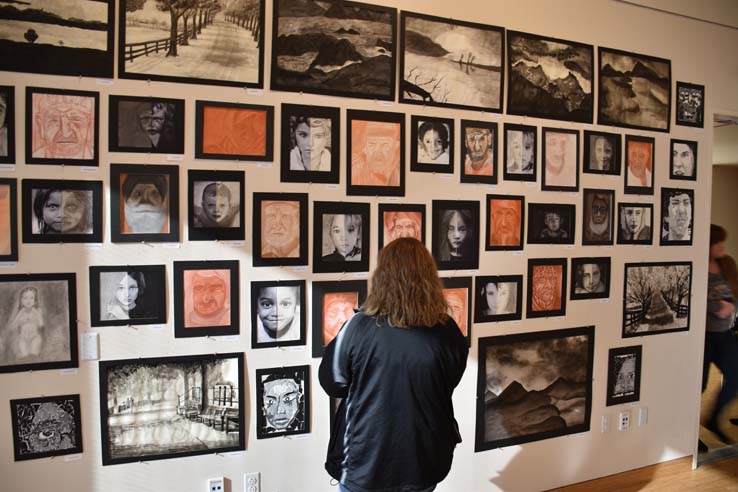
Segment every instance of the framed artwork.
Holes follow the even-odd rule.
[[[243,240],[245,236],[244,219],[245,194],[244,171],[198,170],[188,170],[188,237],[189,241],[214,240]]]
[[[347,195],[380,196],[405,196],[405,114],[357,110],[347,110],[347,152],[346,156],[347,166]]]
[[[312,357],[322,357],[325,348],[337,335],[345,321],[349,319],[364,301],[367,295],[367,280],[341,280],[339,281],[312,281]]]
[[[571,277],[570,299],[574,300],[597,299],[604,299],[609,298],[610,290],[611,268],[611,261],[610,257],[581,257],[571,259]]]
[[[448,313],[454,320],[462,333],[467,339],[470,346],[471,344],[472,308],[472,277],[446,277],[441,279],[443,284],[443,293],[448,306]]]
[[[583,327],[480,338],[479,345],[475,452],[590,431],[595,327]]]
[[[557,316],[564,316],[566,312],[567,258],[562,258],[528,259],[528,284],[526,317],[531,318]]]
[[[74,273],[29,274],[0,275],[0,298],[7,300],[0,307],[0,338],[3,342],[0,346],[0,373],[72,368],[78,367],[76,293],[76,277]]]
[[[290,280],[288,281],[271,281],[251,282],[251,333],[252,349],[287,346],[304,346],[306,342],[306,288],[304,280]]]
[[[14,460],[19,461],[83,453],[81,426],[80,396],[75,394],[44,397],[39,397],[10,400],[10,411],[13,439]]]
[[[669,132],[670,128],[671,96],[671,64],[670,60],[601,47],[599,47],[598,98],[598,124],[654,131]]]
[[[626,403],[636,402],[640,400],[640,388],[642,353],[642,346],[635,346],[623,347],[610,349],[608,353],[608,368],[607,391],[606,405],[611,406]]]
[[[351,1],[320,3],[311,2],[306,6],[301,0],[288,0],[273,4],[273,11],[271,75],[271,90],[320,94],[347,97],[393,101],[395,96],[397,9]]]
[[[499,276],[475,276],[475,302],[474,319],[475,323],[517,320],[522,319],[523,275],[503,275]]]
[[[399,102],[420,105],[486,111],[496,113],[502,112],[502,103],[504,79],[504,28],[495,26],[401,11],[400,16],[401,28],[400,69],[401,73]]]
[[[579,130],[542,128],[543,154],[542,177],[541,190],[546,191],[579,191]]]
[[[469,121],[461,119],[461,133],[464,144],[464,162],[461,168],[460,182],[465,183],[474,183],[497,184],[498,180],[498,126],[496,122]]]
[[[660,246],[679,245],[692,245],[693,235],[694,207],[694,190],[690,189],[666,188],[661,188],[661,220],[662,218],[660,241]]]
[[[224,353],[185,356],[99,361],[100,411],[103,465],[109,465],[245,450],[245,435],[244,360],[244,353]]]
[[[656,262],[652,263],[625,263],[623,306],[623,317],[622,334],[623,338],[651,335],[689,330],[691,297],[692,262]]]
[[[24,243],[102,243],[102,181],[22,179],[22,226]]]
[[[503,169],[503,176],[506,181],[522,181],[535,182],[537,179],[537,127],[533,126],[504,123],[504,147],[505,163]]]
[[[339,183],[340,135],[341,116],[339,108],[330,107],[281,104],[281,182],[294,182]]]
[[[257,424],[257,439],[263,439],[284,436],[310,433],[310,365],[281,367],[256,370]]]
[[[119,14],[118,74],[120,78],[243,87],[263,87],[264,43],[264,0],[256,0],[227,5],[227,9],[215,2],[194,2],[191,6],[169,1],[160,2],[155,9],[138,0],[121,0]]]
[[[677,125],[704,128],[705,86],[677,81],[676,84],[676,107],[675,122]]]
[[[632,244],[651,245],[653,241],[653,204],[649,203],[630,203],[620,202],[618,205],[618,212],[619,222],[617,236],[617,244]]]
[[[507,30],[507,62],[508,74],[507,114],[544,118],[585,123],[593,123],[594,61],[594,46],[571,41]]]
[[[612,245],[614,241],[614,216],[615,194],[613,190],[597,189],[589,189],[585,188],[583,191],[583,196],[582,245]]]
[[[25,133],[26,139],[25,152],[26,164],[41,164],[95,166],[99,166],[99,93],[95,92],[32,87],[26,87],[26,120]]]
[[[583,172],[593,174],[613,175],[618,176],[621,174],[621,165],[622,159],[621,155],[622,139],[622,135],[598,131],[584,130],[584,141]]]
[[[207,260],[203,261],[174,261],[174,304],[175,338],[201,337],[239,335],[239,283],[238,260]]]
[[[181,99],[175,99],[110,95],[109,100],[109,152],[124,152],[158,154],[184,154],[184,133],[185,101]]]
[[[313,273],[361,272],[369,270],[370,220],[370,203],[332,202],[315,201],[313,216]]]
[[[521,195],[505,195],[487,194],[486,199],[486,206],[487,216],[485,250],[489,251],[512,250],[522,250],[523,246],[525,215],[525,197]]]
[[[308,265],[308,193],[264,193],[254,192],[253,197],[253,266],[283,266]]]
[[[378,251],[395,239],[403,237],[412,237],[425,244],[426,230],[426,208],[425,204],[379,203]]]
[[[5,27],[0,46],[0,71],[24,72],[81,77],[113,78],[114,28],[115,2],[109,0],[86,2],[83,8],[75,2],[53,2],[46,0],[28,0],[21,2],[6,2],[0,14],[0,20]]]
[[[110,164],[110,208],[111,242],[179,242],[179,166],[173,165]]]
[[[195,158],[202,159],[240,160],[253,161],[273,161],[274,106],[240,104],[197,100],[196,107]]]
[[[0,178],[0,262],[14,262],[18,260],[18,240],[17,223],[18,219],[17,200],[17,180],[14,178]]]
[[[697,156],[698,142],[678,139],[671,139],[670,148],[670,179],[681,180],[696,181],[697,165]]]
[[[432,200],[432,254],[435,259],[439,270],[477,269],[479,264],[479,201],[464,201]]]
[[[655,139],[651,137],[646,137],[630,135],[626,135],[625,138],[625,185],[624,194],[630,194],[653,195],[654,189],[654,180],[653,180],[655,161]]]
[[[575,205],[567,204],[560,204],[548,203],[544,204],[536,203],[528,203],[528,221],[527,244],[574,244],[576,216],[576,209]]]
[[[424,116],[411,115],[411,163],[410,170],[416,172],[424,172],[454,174],[454,147],[455,140],[454,133],[454,120],[450,118],[440,118]]]
[[[164,265],[124,265],[120,266],[89,266],[90,298],[90,326],[121,326],[132,325],[165,324],[167,315],[166,289],[167,281]]]
[[[15,157],[15,88],[12,86],[6,86],[2,85],[0,88],[0,164],[13,164],[16,162]],[[0,47],[3,43],[0,39]]]

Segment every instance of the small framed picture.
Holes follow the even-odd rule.
[[[479,201],[462,201],[432,200],[432,252],[439,270],[477,269],[479,264]]]
[[[239,273],[237,260],[221,260],[207,261],[174,261],[174,296],[175,338],[239,335]]]
[[[609,349],[608,357],[607,401],[605,406],[611,406],[626,403],[636,402],[640,400],[641,362],[642,360],[642,345]]]
[[[467,339],[470,346],[471,344],[472,308],[472,277],[447,277],[441,278],[443,285],[443,293],[448,306],[448,313],[454,320],[462,333]]]
[[[379,250],[395,239],[403,237],[412,237],[420,241],[425,244],[426,230],[426,206],[423,204],[411,204],[379,203],[379,239],[378,237]]]
[[[651,245],[653,242],[653,204],[649,203],[628,203],[620,202],[618,205],[618,216],[619,220],[617,236],[617,244],[632,244]]]
[[[110,164],[110,217],[112,242],[179,242],[179,166],[173,165]]]
[[[523,275],[503,275],[501,276],[475,276],[475,310],[474,323],[518,320],[522,319]]]
[[[24,243],[102,243],[102,181],[60,180],[47,180],[26,179],[22,180],[22,226]]]
[[[196,106],[195,155],[196,159],[240,160],[251,161],[273,161],[274,106],[204,101],[197,100]]]
[[[527,244],[574,244],[576,216],[576,206],[571,204],[554,204],[528,203],[528,221]]]
[[[546,191],[579,191],[579,131],[575,130],[543,127],[542,132],[543,151],[542,180],[541,190]]]
[[[485,251],[522,250],[523,246],[525,213],[525,197],[521,195],[501,195],[490,194],[486,195],[487,213]]]
[[[289,281],[258,281],[251,282],[251,331],[252,349],[285,346],[304,346],[306,342],[306,329],[305,280],[291,280]]]
[[[308,193],[261,193],[255,192],[253,196],[253,266],[285,266],[308,265]]]
[[[165,265],[127,265],[123,266],[89,266],[90,288],[90,326],[114,326],[160,324],[166,323],[167,309]]]
[[[314,205],[313,222],[313,273],[362,272],[369,270],[370,208],[370,203],[330,202],[315,201]]]
[[[336,336],[346,320],[352,317],[355,312],[363,303],[367,294],[367,280],[343,280],[341,281],[318,281],[312,282],[312,357],[322,357],[325,348]]]
[[[661,226],[660,245],[664,246],[673,245],[692,245],[694,212],[694,189],[661,188],[661,214],[662,222]]]
[[[340,135],[340,109],[333,107],[312,106],[281,104],[281,182],[292,182],[339,183]]]
[[[589,189],[585,188],[583,195],[582,245],[612,245],[614,241],[614,214],[615,194],[613,190],[597,189]]]
[[[14,262],[18,260],[18,243],[17,220],[18,215],[17,204],[17,180],[14,178],[0,178],[0,262]]]
[[[626,172],[625,170],[625,194],[653,195],[654,191],[654,186],[653,177],[655,161],[655,139],[651,137],[644,137],[640,136],[626,135],[625,140]]]
[[[188,170],[188,239],[192,241],[213,240],[244,240],[245,236],[244,220],[245,194],[244,171],[198,170]]]
[[[83,449],[81,427],[80,396],[76,394],[18,399],[10,400],[10,409],[13,438],[14,460],[19,461],[82,453]]]
[[[5,164],[15,164],[15,88],[12,86],[0,86],[0,163]]]
[[[504,141],[504,146],[505,164],[503,170],[503,176],[506,181],[524,181],[535,182],[537,179],[537,127],[533,126],[504,123],[504,130],[505,134]]]
[[[257,439],[263,439],[290,435],[305,434],[310,433],[310,365],[279,367],[256,370],[257,424]]]
[[[110,95],[109,100],[109,151],[116,152],[148,153],[155,154],[184,154],[184,136],[185,100],[177,99]]]
[[[347,195],[378,196],[405,196],[405,114],[396,113],[356,110],[347,110]]]
[[[476,183],[497,184],[498,180],[498,124],[494,122],[473,121],[461,119],[461,134],[463,139],[464,161],[461,170],[460,182],[465,183]]]
[[[676,108],[675,123],[678,125],[700,128],[704,127],[705,90],[705,86],[701,85],[677,81],[676,84]]]
[[[685,140],[671,139],[670,152],[670,179],[681,180],[696,181],[697,165],[697,158],[698,142]]]
[[[571,279],[570,298],[573,300],[598,299],[609,298],[610,289],[611,267],[611,261],[610,257],[591,257],[587,258],[571,258]]]
[[[566,312],[567,258],[544,258],[542,259],[528,259],[528,284],[526,318],[532,318],[558,316],[564,316]]]
[[[454,174],[454,159],[455,155],[454,148],[454,119],[411,115],[411,163],[410,170],[414,172],[424,172]]]
[[[596,131],[584,130],[584,141],[583,172],[593,174],[614,175],[619,176],[621,173],[621,159],[622,135],[616,134]]]
[[[32,87],[27,87],[26,92],[26,149],[25,154],[26,164],[40,164],[94,166],[99,166],[99,93],[95,92]]]

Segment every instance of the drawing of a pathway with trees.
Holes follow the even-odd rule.
[[[688,328],[690,303],[691,273],[691,266],[684,264],[670,264],[666,265],[651,265],[647,266],[631,265],[626,265],[626,282],[624,318],[624,334],[630,334],[645,332],[670,331]]]

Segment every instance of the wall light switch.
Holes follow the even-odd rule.
[[[648,422],[648,408],[646,407],[641,407],[639,410],[638,425],[641,426],[646,425]]]
[[[90,332],[88,333],[83,333],[82,337],[81,346],[81,360],[99,360],[99,333]]]
[[[601,425],[601,431],[602,433],[606,433],[610,432],[611,427],[609,415],[604,415],[602,416]]]
[[[208,479],[207,484],[207,492],[225,492],[225,481],[224,477],[217,477],[215,478]]]

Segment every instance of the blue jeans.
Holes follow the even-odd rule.
[[[339,492],[352,492],[351,490],[346,487],[342,484],[339,483]],[[430,487],[419,492],[431,492],[435,490],[436,486],[437,485],[434,485]]]
[[[721,332],[711,332],[706,332],[704,365],[703,370],[703,392],[707,385],[710,362],[714,362],[723,374],[723,382],[715,408],[707,424],[708,428],[716,428],[716,419],[725,406],[738,396],[738,339],[731,331]]]

